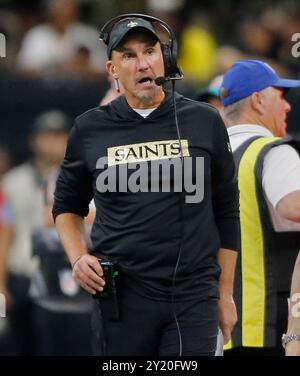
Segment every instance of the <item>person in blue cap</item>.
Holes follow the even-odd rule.
[[[288,307],[287,300],[289,293],[293,268],[300,246],[300,143],[287,136],[287,115],[291,108],[284,95],[288,89],[300,86],[300,81],[280,78],[268,64],[257,60],[240,60],[235,63],[224,76],[220,94],[228,126],[228,132],[235,160],[240,192],[241,240],[241,254],[237,269],[234,296],[237,306],[239,320],[233,332],[230,347],[237,348],[227,352],[228,354],[257,355],[278,355],[284,353],[281,343],[281,337],[286,328]],[[286,348],[292,344],[290,340]]]

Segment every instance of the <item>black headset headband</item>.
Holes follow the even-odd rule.
[[[176,37],[174,32],[168,24],[158,18],[151,16],[143,14],[135,13],[128,13],[130,14],[125,14],[117,16],[105,23],[100,32],[100,39],[106,44],[108,44],[109,40],[109,34],[112,29],[117,22],[123,19],[136,17],[137,18],[141,18],[146,20],[152,23],[157,22],[168,32],[170,38],[170,42],[172,43],[176,42]]]
[[[110,33],[116,23],[123,19],[130,18],[141,18],[152,23],[156,22],[168,33],[169,39],[169,45],[161,43],[164,59],[165,64],[166,76],[181,74],[181,70],[177,66],[177,53],[178,49],[176,37],[174,32],[170,26],[165,22],[155,17],[144,14],[134,13],[130,13],[126,14],[123,14],[113,18],[104,24],[100,32],[100,38],[107,46],[109,43]]]

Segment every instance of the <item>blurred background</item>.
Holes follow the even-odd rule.
[[[179,62],[185,73],[185,79],[177,90],[191,97],[195,90],[205,86],[216,75],[225,71],[238,58],[257,58],[269,61],[281,74],[293,77],[300,77],[300,59],[292,56],[292,35],[300,31],[300,2],[287,0],[172,0],[56,0],[0,0],[0,32],[6,36],[6,58],[0,58],[0,141],[1,145],[8,147],[14,162],[19,163],[29,156],[29,150],[25,141],[29,130],[35,116],[50,108],[59,108],[73,118],[87,109],[97,105],[108,88],[105,70],[106,53],[102,43],[97,38],[100,27],[110,18],[122,13],[133,12],[143,12],[160,17],[171,25],[175,31],[179,42]]]
[[[78,289],[72,280],[70,267],[56,237],[50,213],[58,167],[63,157],[68,132],[75,117],[88,109],[96,106],[113,91],[105,70],[106,50],[98,38],[100,28],[108,19],[123,13],[146,13],[163,19],[175,30],[179,44],[179,63],[185,72],[185,79],[176,87],[179,92],[193,99],[196,93],[205,91],[210,81],[216,76],[224,73],[237,59],[255,58],[267,61],[283,77],[300,78],[300,58],[292,56],[293,34],[300,32],[300,0],[294,0],[53,0],[0,0],[0,31],[6,38],[6,57],[0,57],[0,177],[2,181],[0,195],[0,293],[5,294],[7,303],[7,319],[0,318],[0,354],[20,355],[89,355],[92,351],[89,324],[91,307],[88,297]],[[293,108],[288,117],[288,132],[298,137],[300,133],[300,89],[292,89],[287,95]],[[88,231],[93,219],[93,206],[86,226]]]

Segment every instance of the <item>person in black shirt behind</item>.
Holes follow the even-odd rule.
[[[154,79],[167,75],[161,40],[151,18],[144,15],[125,15],[118,18],[104,38],[108,54],[107,71],[121,84],[124,94],[108,104],[88,111],[77,118],[70,135],[66,154],[57,183],[53,213],[59,235],[73,267],[73,275],[77,283],[93,295],[106,289],[103,271],[98,260],[107,259],[118,269],[117,292],[120,317],[111,319],[103,293],[95,307],[94,329],[98,353],[102,355],[195,355],[214,355],[219,323],[227,343],[236,320],[236,309],[232,297],[234,272],[239,241],[238,189],[234,175],[234,164],[226,130],[218,112],[208,105],[190,100],[176,93],[175,97],[180,134],[176,131],[174,107],[172,94],[156,84]],[[83,217],[87,215],[89,204],[93,197],[96,208],[96,217],[92,231],[93,250],[88,249],[83,230]]]

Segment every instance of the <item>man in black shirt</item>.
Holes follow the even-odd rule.
[[[233,278],[239,239],[238,192],[234,174],[234,166],[226,129],[217,111],[210,106],[190,100],[176,93],[175,97],[180,135],[176,130],[172,94],[156,85],[155,78],[165,75],[164,59],[160,40],[152,22],[142,17],[129,16],[120,18],[113,26],[106,41],[108,54],[107,71],[121,84],[124,94],[109,104],[91,110],[78,117],[71,132],[65,157],[57,183],[53,213],[60,236],[73,267],[73,275],[76,281],[91,294],[105,290],[104,274],[98,260],[106,259],[118,266],[118,299],[120,314],[119,320],[110,319],[104,298],[100,299],[99,324],[95,330],[102,347],[100,353],[104,355],[214,355],[219,322],[227,343],[236,320],[236,310],[232,298]],[[88,212],[88,205],[93,197],[96,208],[96,217],[92,231],[93,251],[87,248],[83,228],[83,218]]]

